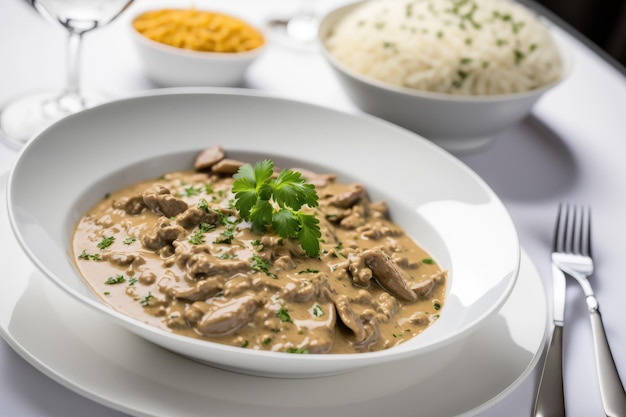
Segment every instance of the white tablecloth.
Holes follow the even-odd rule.
[[[507,206],[519,231],[521,242],[541,274],[549,297],[551,293],[549,257],[556,207],[559,201],[583,202],[593,205],[594,237],[597,271],[594,285],[602,310],[607,333],[622,380],[626,380],[626,323],[623,318],[626,281],[623,276],[623,254],[626,244],[626,77],[585,43],[564,31],[562,35],[574,54],[575,67],[571,77],[542,99],[528,119],[498,136],[490,148],[459,157],[487,181]],[[39,17],[23,0],[0,0],[0,103],[30,91],[61,89],[65,76],[65,32]],[[79,396],[40,373],[20,357],[4,342],[0,340],[0,415],[13,417],[122,416],[118,412]],[[358,112],[340,89],[330,69],[318,53],[302,53],[273,44],[267,52],[249,71],[245,87],[262,90],[351,112]],[[128,36],[128,23],[133,11],[147,7],[181,3],[158,0],[137,0],[125,15],[110,25],[85,36],[83,84],[101,89],[115,96],[126,96],[153,87],[145,77]],[[596,379],[591,332],[582,292],[574,283],[569,282],[564,355],[566,401],[570,417],[602,416]],[[197,0],[196,5],[209,4],[236,13],[258,23],[276,15],[288,15],[298,3],[281,0],[236,0],[225,2]],[[479,416],[529,416],[538,374],[537,368],[515,391]],[[9,170],[18,153],[0,146],[0,173]],[[320,13],[338,4],[342,0],[319,0]]]

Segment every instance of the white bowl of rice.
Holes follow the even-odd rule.
[[[349,98],[362,110],[414,131],[450,151],[459,152],[479,148],[491,142],[494,136],[525,118],[540,97],[564,79],[571,70],[571,59],[545,22],[525,6],[510,0],[368,0],[341,7],[327,14],[321,22],[319,38],[324,56],[336,73]]]

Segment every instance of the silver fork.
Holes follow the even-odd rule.
[[[609,417],[626,417],[626,394],[615,365],[603,325],[598,303],[588,278],[594,273],[594,267],[591,250],[591,211],[589,207],[576,205],[560,204],[559,209],[557,236],[555,243],[555,251],[552,255],[552,261],[567,275],[575,279],[583,289],[591,321],[595,351],[595,358],[602,402],[605,414]]]

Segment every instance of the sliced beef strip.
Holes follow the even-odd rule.
[[[210,254],[202,253],[197,253],[190,256],[187,262],[187,272],[193,279],[219,274],[233,275],[242,272],[246,272],[250,270],[250,265],[249,261],[236,259],[221,259]]]
[[[222,290],[223,286],[220,280],[213,278],[205,279],[198,282],[192,287],[182,290],[175,286],[168,287],[164,289],[165,292],[169,297],[191,301],[202,301],[214,296]]]
[[[169,218],[165,217],[160,217],[154,227],[151,231],[140,236],[140,240],[145,247],[152,250],[158,250],[170,244],[176,240],[182,235],[185,234],[185,230],[179,225],[173,224]]]
[[[143,195],[143,200],[146,206],[156,213],[168,217],[174,217],[188,209],[188,204],[183,200],[172,195],[169,190],[161,185],[156,184],[152,189],[146,191]]]
[[[112,203],[113,208],[120,209],[130,215],[135,215],[139,214],[147,207],[143,200],[143,195],[138,195],[130,197],[123,197],[117,200]]]
[[[332,197],[329,202],[330,205],[341,208],[348,208],[354,206],[365,194],[365,190],[362,184],[354,184],[350,186],[350,190]]]
[[[196,227],[202,223],[206,223],[216,225],[219,223],[220,219],[218,212],[212,211],[208,212],[203,209],[196,206],[191,206],[183,212],[179,214],[176,218],[177,223],[186,229],[192,229]]]

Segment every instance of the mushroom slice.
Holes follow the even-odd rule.
[[[240,161],[232,159],[224,158],[211,166],[211,172],[218,174],[230,175],[235,174],[244,163]]]
[[[411,285],[411,288],[415,293],[418,297],[425,297],[431,292],[433,288],[435,283],[433,279],[431,278],[424,281],[417,283]]]
[[[372,270],[372,274],[382,287],[393,295],[404,301],[413,302],[417,300],[417,296],[414,291],[410,288],[401,271],[396,264],[392,261],[390,257],[379,248],[374,248],[364,251],[360,256],[365,260],[365,264]]]
[[[216,145],[207,148],[197,155],[195,160],[194,167],[197,170],[201,170],[209,168],[224,158],[225,156],[224,152],[221,146]]]
[[[241,297],[226,301],[218,300],[213,300],[209,303],[205,313],[196,326],[196,329],[205,336],[220,336],[232,333],[243,327],[253,320],[255,314],[260,306],[260,302],[252,295],[246,295]]]
[[[441,282],[445,279],[446,271],[440,271],[429,278],[423,281],[413,284],[410,286],[417,296],[418,297],[426,297],[431,292],[435,285]]]
[[[335,307],[335,309],[340,320],[352,334],[355,342],[360,342],[364,341],[367,335],[362,321],[353,308],[347,296],[343,295],[329,295]]]
[[[366,334],[363,322],[353,309],[347,297],[339,296],[333,301],[337,312],[337,314],[341,321],[352,333],[356,342],[361,342],[365,340]]]

